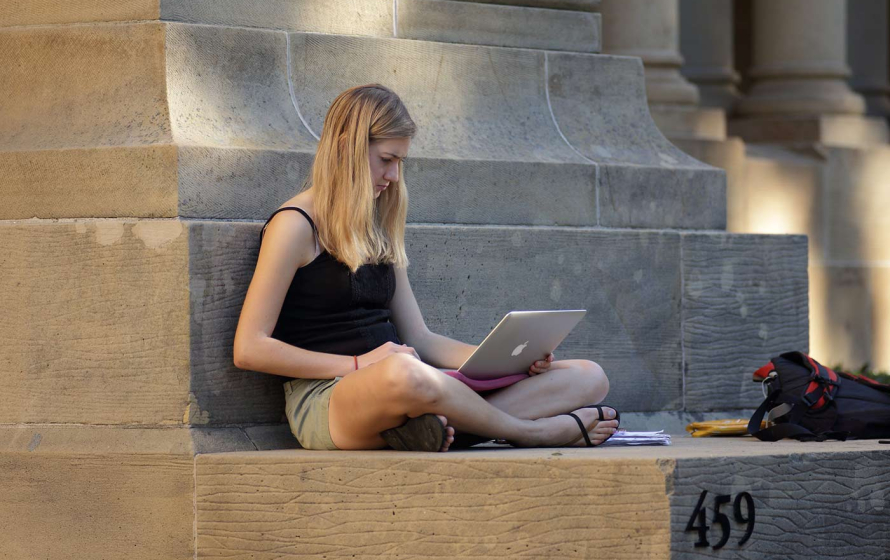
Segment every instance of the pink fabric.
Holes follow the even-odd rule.
[[[442,372],[462,382],[477,392],[487,391],[502,388],[513,384],[529,377],[529,374],[514,374],[502,377],[485,380],[477,380],[469,378],[457,371],[445,371]]]

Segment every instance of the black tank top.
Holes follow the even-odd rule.
[[[401,344],[394,326],[390,321],[391,313],[388,307],[395,291],[395,276],[392,264],[363,265],[353,274],[346,265],[336,260],[325,250],[311,262],[297,270],[289,287],[272,337],[287,343],[307,350],[344,355],[357,355],[365,353],[389,341]],[[284,210],[297,210],[310,222],[317,243],[317,230],[315,224],[305,211],[296,207],[286,207],[277,210],[268,219],[261,232],[261,242],[266,226],[277,213]]]

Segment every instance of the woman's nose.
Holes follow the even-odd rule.
[[[399,178],[399,169],[398,164],[388,166],[384,175],[384,179],[385,179],[391,182],[397,182]]]

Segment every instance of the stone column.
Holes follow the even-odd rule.
[[[854,90],[865,98],[867,114],[882,117],[890,117],[890,81],[887,76],[890,69],[888,45],[888,29],[890,25],[888,0],[848,0],[848,18],[847,33],[848,61],[852,71],[850,83]]]
[[[850,76],[846,53],[846,0],[754,0],[754,63],[750,73],[754,81],[750,94],[738,104],[737,111],[743,115],[790,115],[863,114],[865,106],[863,99],[851,91],[845,80]]]
[[[682,74],[698,87],[701,99],[700,103],[704,106],[721,108],[729,112],[740,97],[737,87],[739,76],[734,67],[733,30],[733,0],[680,0],[680,51],[685,62],[682,68]]]
[[[679,51],[679,11],[678,0],[603,0],[600,6],[603,22],[603,51],[610,54],[642,57],[645,69],[647,95],[650,104],[665,104],[696,105],[699,98],[697,88],[686,80],[678,71],[683,61]]]

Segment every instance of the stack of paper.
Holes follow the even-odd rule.
[[[632,432],[624,430],[619,430],[606,441],[600,444],[600,446],[625,446],[648,445],[671,445],[671,435],[665,434],[662,430],[655,432]]]

